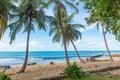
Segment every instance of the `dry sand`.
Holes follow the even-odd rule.
[[[62,63],[56,63],[52,65],[48,64],[42,65],[31,65],[27,66],[27,68],[25,72],[26,73],[14,74],[15,73],[18,71],[19,71],[20,67],[17,67],[13,69],[7,71],[6,73],[9,74],[9,75],[12,79],[13,80],[37,80],[41,78],[51,77],[53,76],[57,76],[65,69],[66,65],[64,62],[60,62]],[[114,62],[109,61],[109,58],[98,58],[97,61],[91,62],[81,63],[80,61],[76,61],[77,64],[81,67],[82,67],[83,70],[86,71],[94,70],[107,67],[116,66],[120,66],[120,57],[114,57],[115,62],[114,60]],[[109,71],[109,73],[114,74],[120,74],[120,70],[112,70],[114,71]],[[13,75],[10,75],[11,73]]]

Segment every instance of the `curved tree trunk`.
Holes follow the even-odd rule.
[[[66,38],[65,40],[64,34],[65,34],[63,29],[62,26],[61,17],[60,10],[58,10],[59,12],[58,11],[59,18],[58,16],[60,27],[62,34],[62,38],[64,47],[66,59],[66,64],[69,65],[70,64],[68,54],[66,43]],[[59,8],[59,0],[57,0],[57,4]]]
[[[26,53],[24,63],[20,71],[18,72],[21,73],[25,72],[25,70],[27,65],[28,59],[29,46],[30,33],[31,24],[32,18],[30,16],[30,20],[28,28],[27,40],[26,49]]]
[[[73,41],[71,39],[71,42],[75,50],[79,60],[83,63],[85,62],[81,59],[76,47]]]
[[[102,32],[105,44],[107,51],[110,57],[111,61],[113,61],[113,59],[110,52],[108,47],[106,38],[104,28],[102,25]]]
[[[66,41],[64,37],[63,38],[63,43],[65,52],[66,60],[66,64],[69,65],[70,64],[68,54],[66,43]],[[64,35],[63,34],[63,36],[64,36]]]

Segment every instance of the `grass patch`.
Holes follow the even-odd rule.
[[[110,75],[107,74],[98,73],[94,74],[91,74],[86,76],[79,80],[120,80],[120,76],[113,75],[109,74]]]
[[[120,80],[120,76],[113,75],[109,74],[95,73],[94,74],[90,74],[83,77],[79,79],[74,79],[77,80]],[[72,78],[73,79],[69,78],[65,78],[63,79],[59,79],[62,80],[75,80]]]
[[[65,76],[61,79],[59,80],[120,80],[120,74],[119,76],[110,74],[98,73],[88,74],[81,69],[81,67],[80,67],[75,63],[68,65],[63,72],[63,76]],[[57,78],[57,80],[58,80],[58,79]]]

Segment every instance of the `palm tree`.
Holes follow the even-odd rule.
[[[102,32],[105,45],[108,53],[110,57],[111,61],[113,61],[113,59],[110,52],[107,42],[105,32],[103,25],[101,26],[102,28]]]
[[[73,17],[73,13],[70,17],[63,17],[62,20],[63,28],[62,28],[64,32],[64,36],[66,40],[66,44],[70,45],[68,44],[71,42],[73,46],[80,61],[83,62],[83,61],[80,57],[76,47],[73,41],[75,41],[79,39],[80,38],[81,40],[81,33],[75,28],[80,28],[80,27],[84,28],[84,26],[80,24],[70,24],[71,20],[72,16]],[[53,33],[54,34],[53,38],[53,42],[58,42],[59,43],[61,41],[62,37],[62,31],[60,27],[59,28],[60,25],[58,21],[57,23],[57,18],[55,18],[53,22],[50,23],[51,28],[49,33],[50,37]]]
[[[11,40],[10,43],[12,43],[12,42],[15,38],[16,34],[23,28],[24,28],[24,32],[27,32],[27,38],[26,49],[26,53],[24,63],[20,71],[18,72],[20,73],[25,72],[25,70],[28,60],[29,44],[30,34],[32,30],[33,32],[35,28],[34,24],[36,24],[38,29],[41,30],[41,29],[45,30],[45,28],[46,30],[45,25],[46,27],[45,22],[48,21],[49,17],[44,14],[43,10],[42,9],[39,13],[40,8],[41,10],[41,5],[42,7],[45,3],[40,0],[22,0],[18,9],[18,12],[14,14],[12,14],[16,16],[12,19],[17,19],[17,20],[13,22],[9,25],[11,33],[10,31]]]
[[[66,46],[66,37],[64,35],[65,35],[65,33],[63,29],[63,24],[62,24],[62,17],[64,17],[65,15],[67,15],[67,11],[66,11],[66,8],[65,5],[63,3],[66,3],[67,5],[71,6],[76,12],[78,12],[78,10],[75,5],[72,4],[73,3],[67,0],[64,0],[62,1],[62,0],[60,1],[60,0],[50,0],[51,1],[51,3],[55,3],[55,7],[54,7],[54,14],[55,14],[56,21],[53,21],[53,22],[57,22],[59,25],[55,25],[60,28],[62,35],[61,37],[63,38],[61,39],[64,46],[65,55],[66,55],[66,63],[68,65],[68,64],[71,64],[69,63],[69,57],[68,57],[67,46]],[[63,2],[63,1],[65,1]]]
[[[102,15],[97,14],[99,15],[97,16],[98,18],[96,26],[98,30],[100,26],[98,25],[100,24],[102,29],[102,33],[105,45],[106,48],[109,55],[111,61],[113,61],[113,59],[110,52],[107,42],[106,36],[105,36],[104,23],[102,19]],[[89,17],[88,24],[90,20],[90,24],[92,20],[91,18],[90,18]]]
[[[85,28],[83,25],[79,24],[70,24],[74,15],[74,13],[68,17],[65,17],[63,20],[63,24],[65,29],[66,28],[65,30],[67,31],[64,31],[68,33],[68,35],[66,35],[67,41],[67,43],[71,42],[76,52],[76,56],[77,55],[79,60],[82,62],[84,61],[81,59],[76,47],[74,43],[74,41],[79,40],[77,39],[81,39],[81,32],[76,29],[81,28]]]
[[[79,40],[77,39],[81,39],[81,32],[80,32],[75,28],[79,28],[84,26],[80,24],[71,24],[65,23],[66,25],[62,28],[66,28],[64,29],[65,31],[64,30],[65,33],[65,37],[67,38],[67,42],[68,46],[70,42],[71,42],[76,52],[76,54],[79,60],[83,63],[84,61],[81,59],[77,49],[74,43],[74,41]]]
[[[113,58],[112,57],[109,49],[108,46],[105,34],[105,30],[104,29],[105,27],[103,26],[106,26],[106,22],[108,19],[107,20],[108,16],[108,13],[106,12],[108,8],[106,7],[108,3],[106,2],[100,1],[94,0],[96,1],[88,1],[84,0],[86,1],[82,0],[80,0],[86,4],[84,5],[87,10],[88,8],[89,13],[90,11],[90,16],[87,18],[86,19],[88,24],[91,24],[97,22],[96,27],[97,25],[97,30],[99,26],[100,28],[99,23],[101,25],[102,31],[103,36],[105,45],[108,53],[110,57],[111,61],[113,61]]]
[[[69,64],[69,59],[67,50],[66,41],[66,37],[64,36],[65,34],[63,28],[63,26],[61,20],[61,14],[59,13],[61,13],[59,8],[58,7],[57,5],[56,9],[57,7],[57,11],[56,12],[58,13],[55,13],[55,18],[54,19],[50,24],[51,27],[55,27],[53,26],[57,27],[55,28],[61,31],[56,32],[56,33],[53,38],[53,40],[55,42],[57,41],[55,40],[54,39],[56,39],[57,36],[59,42],[61,39],[62,41],[62,45],[64,45],[65,54],[66,58],[66,64],[69,65],[70,63]],[[60,34],[58,32],[61,32],[61,36],[58,36]],[[50,33],[52,30],[51,28],[51,30]]]

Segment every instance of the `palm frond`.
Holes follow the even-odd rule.
[[[60,5],[59,6],[60,11],[64,13],[64,15],[67,13],[66,8],[63,3],[59,1],[59,2],[56,3]]]
[[[49,36],[50,36],[55,33],[56,33],[56,28],[51,28],[49,32]]]
[[[10,29],[10,36],[11,40],[10,38],[10,44],[12,44],[12,43],[15,39],[17,33],[20,32],[21,28],[22,29],[23,22],[21,20],[21,23],[18,19],[16,22],[12,23],[9,25]]]
[[[85,29],[85,26],[81,24],[68,24],[72,26],[70,27],[77,28],[81,28]]]
[[[53,37],[53,41],[54,43],[58,42],[58,44],[61,40],[61,34],[58,30],[57,32]]]
[[[69,6],[75,10],[77,14],[79,12],[78,8],[72,3],[66,0],[64,0],[68,6]]]
[[[50,0],[44,4],[38,11],[39,14],[42,10],[43,12],[43,9],[48,7],[54,0]]]

